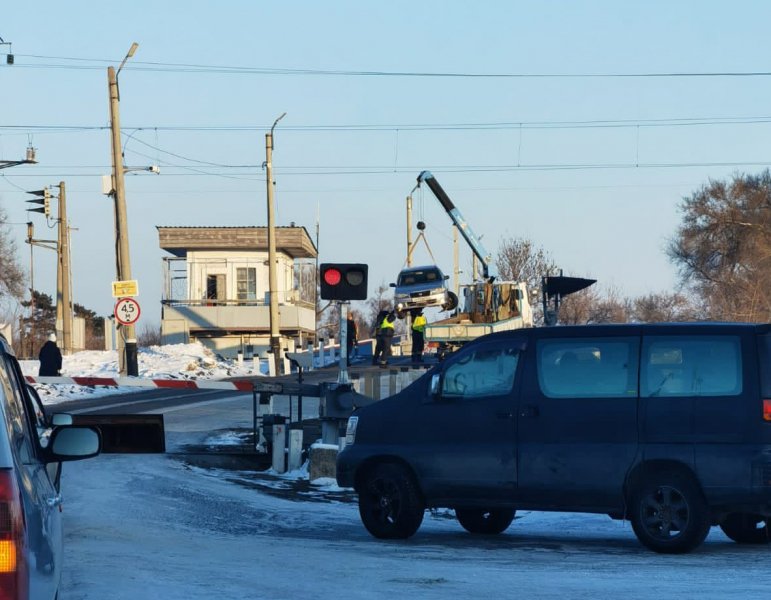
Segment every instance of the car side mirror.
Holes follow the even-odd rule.
[[[396,283],[389,283],[389,287],[396,287]]]
[[[447,280],[449,280],[449,275],[444,275],[444,279]]]
[[[77,427],[69,426],[56,428],[52,431],[50,440],[46,449],[48,454],[46,462],[56,462],[85,459],[98,455],[101,449],[101,433],[94,427]]]

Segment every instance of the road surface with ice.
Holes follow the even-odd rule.
[[[627,523],[591,515],[521,513],[505,534],[487,539],[465,533],[447,510],[428,514],[419,532],[411,540],[386,542],[371,539],[360,523],[352,493],[306,483],[301,472],[286,476],[192,466],[183,453],[189,445],[226,444],[251,427],[251,400],[248,395],[173,407],[166,413],[167,455],[102,455],[96,459],[66,464],[63,477],[65,542],[66,548],[61,600],[260,598],[268,599],[504,598],[727,598],[767,598],[771,584],[769,547],[742,547],[731,542],[715,527],[701,549],[684,556],[660,556],[641,548]]]

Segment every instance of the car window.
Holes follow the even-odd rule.
[[[742,365],[740,341],[737,336],[650,336],[643,339],[641,374],[641,394],[646,397],[665,396],[728,396],[742,394]]]
[[[470,398],[505,395],[511,392],[521,351],[517,348],[496,346],[482,346],[466,354],[453,363],[448,365],[443,376],[442,397],[459,397]]]
[[[17,383],[9,374],[9,367],[10,359],[4,355],[0,361],[0,385],[8,410],[10,429],[9,433],[11,443],[23,464],[31,464],[37,461],[31,426],[28,418],[27,409]]]
[[[406,286],[418,284],[422,284],[432,282],[443,282],[444,280],[443,276],[440,271],[433,269],[428,269],[424,270],[419,270],[402,273],[399,277],[398,286]]]
[[[583,339],[557,339],[539,340],[537,344],[537,366],[539,386],[545,396],[554,398],[573,397],[628,397],[637,395],[637,361],[639,338],[585,338]]]

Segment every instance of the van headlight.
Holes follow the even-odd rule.
[[[353,445],[355,441],[356,433],[358,422],[358,416],[350,416],[347,422],[346,433],[345,441],[346,445]]]

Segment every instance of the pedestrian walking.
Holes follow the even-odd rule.
[[[51,333],[48,339],[42,347],[39,354],[40,367],[39,370],[39,376],[56,376],[60,375],[62,364],[62,355],[56,343],[56,337],[55,333]]]

